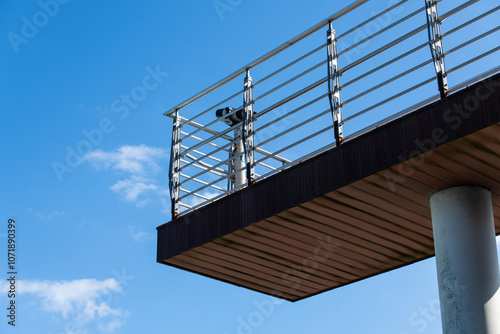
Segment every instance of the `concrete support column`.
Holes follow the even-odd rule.
[[[484,334],[500,334],[500,278],[498,258],[496,246],[491,194],[487,189],[475,186],[458,186],[439,191],[430,197],[430,201],[435,248],[441,310],[443,334]]]

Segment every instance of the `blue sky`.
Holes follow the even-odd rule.
[[[2,312],[1,333],[228,333],[389,333],[404,334],[441,332],[435,265],[431,259],[296,303],[291,303],[156,263],[156,226],[170,220],[167,169],[172,121],[162,113],[346,6],[350,1],[275,1],[222,0],[227,11],[218,11],[213,1],[117,1],[37,0],[0,3],[0,101],[1,151],[3,156],[0,198],[3,226],[0,230],[0,245],[6,246],[6,221],[12,216],[17,222],[19,289],[16,328],[9,326]],[[369,7],[379,11],[388,6],[384,0]],[[4,313],[8,300],[2,291],[0,306]],[[495,1],[481,0],[490,9]],[[3,264],[1,278],[7,272]]]

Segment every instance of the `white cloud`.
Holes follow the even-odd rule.
[[[152,240],[156,237],[151,233],[150,233],[143,231],[142,230],[137,232],[132,226],[129,226],[129,232],[135,242],[144,242],[150,240]]]
[[[138,207],[142,207],[149,201],[146,199],[140,200],[139,197],[144,194],[150,191],[154,191],[158,189],[158,186],[146,179],[138,176],[134,175],[124,180],[120,180],[116,183],[111,186],[110,189],[121,196],[125,201],[133,203]]]
[[[112,298],[112,293],[120,293],[122,290],[119,282],[115,279],[108,279],[100,281],[93,279],[79,279],[70,281],[35,281],[21,280],[17,282],[18,286],[18,290],[20,294],[30,294],[40,298],[40,302],[43,310],[50,313],[59,314],[65,319],[73,321],[82,329],[93,322],[105,333],[110,333],[120,327],[123,323],[123,319],[128,316],[128,312],[121,309],[112,308],[109,304]],[[2,291],[8,291],[8,282],[2,283],[0,287]]]
[[[123,321],[119,319],[115,319],[111,321],[110,321],[107,323],[100,323],[98,326],[99,330],[100,330],[104,333],[113,333],[123,325]]]
[[[52,219],[53,218],[65,215],[65,213],[63,212],[57,211],[57,210],[47,215],[45,215],[39,212],[37,212],[30,208],[28,208],[29,213],[30,212],[32,212],[42,221],[48,221]]]
[[[131,174],[124,179],[118,180],[115,184],[111,185],[109,189],[118,194],[126,202],[131,203],[140,208],[152,201],[152,198],[159,196],[160,200],[165,194],[161,187],[157,185],[155,180],[150,177],[162,170],[157,162],[161,159],[165,159],[167,155],[167,151],[163,149],[142,145],[136,146],[124,145],[114,151],[108,152],[100,150],[93,151],[84,156],[85,160],[91,163],[94,168],[98,170],[113,170]]]
[[[84,160],[88,161],[97,169],[108,169],[110,168],[136,174],[155,173],[161,169],[155,160],[167,157],[166,150],[144,145],[135,146],[125,145],[112,152],[105,152],[101,150],[96,150],[91,152],[84,156]]]

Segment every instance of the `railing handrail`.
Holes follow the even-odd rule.
[[[305,38],[315,32],[326,26],[330,22],[346,14],[370,0],[359,0],[344,8],[338,12],[330,16],[307,30],[286,42],[269,52],[222,79],[204,90],[174,107],[163,114],[166,116],[171,116],[175,111],[183,108],[191,104],[191,103],[204,96],[241,75],[245,73],[247,69],[250,69],[263,62],[269,59]]]

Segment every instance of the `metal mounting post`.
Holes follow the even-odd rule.
[[[170,187],[172,218],[173,220],[179,216],[180,200],[180,195],[181,181],[180,183],[181,171],[180,165],[181,159],[181,123],[179,115],[179,110],[175,110],[175,115],[173,121],[173,129],[171,151],[170,163],[169,178],[169,187]]]
[[[343,142],[343,127],[341,107],[340,86],[340,72],[338,66],[338,59],[336,33],[332,26],[332,22],[329,22],[329,29],[327,32],[327,44],[328,60],[327,64],[328,70],[328,83],[329,101],[333,119],[336,144],[338,146]]]
[[[242,133],[244,145],[246,164],[246,170],[248,185],[250,185],[254,182],[255,176],[254,167],[255,169],[254,148],[254,129],[253,90],[252,79],[249,74],[249,70],[247,68],[246,72],[246,76],[244,82],[244,103],[243,101],[244,110],[242,126]]]
[[[435,67],[436,75],[437,73],[438,86],[441,98],[447,97],[448,92],[447,74],[445,67],[444,56],[444,52],[442,44],[442,37],[440,31],[441,20],[439,18],[437,8],[438,0],[425,0],[426,8],[426,13],[429,43],[430,48]]]

